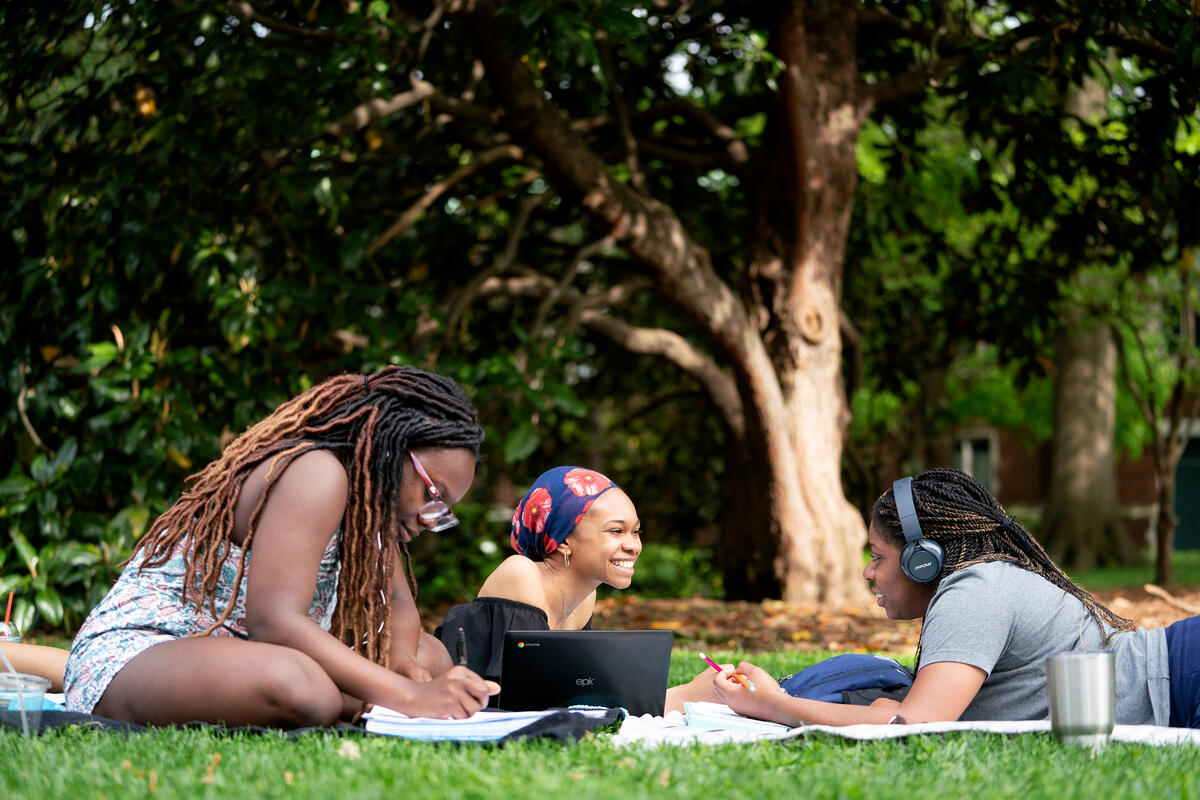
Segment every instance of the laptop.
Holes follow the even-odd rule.
[[[663,713],[674,633],[668,630],[581,631],[514,631],[506,631],[498,708],[509,711],[539,710],[579,705],[625,708],[632,715],[650,714],[660,717]]]

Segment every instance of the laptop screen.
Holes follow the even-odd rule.
[[[581,705],[625,708],[632,715],[662,715],[668,680],[673,634],[668,630],[606,631],[538,631],[508,631],[505,635],[499,708],[511,711],[536,710]]]

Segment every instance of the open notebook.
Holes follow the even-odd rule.
[[[556,714],[567,716],[578,716],[574,712],[569,714],[559,711],[531,711],[510,713],[484,709],[468,718],[447,720],[428,718],[415,718],[385,707],[376,706],[363,715],[366,731],[373,733],[429,741],[494,741],[502,739]],[[604,710],[578,712],[599,722],[605,720],[604,715],[614,713]],[[550,732],[561,736],[564,731],[558,730]]]
[[[604,631],[542,631],[508,631],[505,637],[499,708],[514,711],[560,708],[576,705],[625,708],[632,715],[662,715],[667,687],[673,634],[668,630]]]

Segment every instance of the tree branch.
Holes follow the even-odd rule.
[[[631,130],[628,111],[621,95],[620,87],[616,79],[607,31],[597,30],[594,36],[609,90],[610,102],[624,151],[625,163],[630,175],[630,183],[639,190],[644,191],[646,186],[645,179],[638,162],[638,143]]]
[[[418,66],[422,62],[431,40],[432,35],[445,11],[451,6],[453,0],[438,0],[433,11],[425,21],[422,26],[423,31],[419,44],[415,62]]]
[[[423,81],[413,80],[413,89],[393,95],[391,98],[374,98],[361,104],[334,122],[327,124],[319,131],[293,143],[265,158],[267,170],[274,169],[298,150],[325,136],[338,139],[367,127],[371,122],[388,116],[431,97],[436,91],[431,84]]]
[[[933,86],[963,59],[961,54],[927,63],[918,68],[874,84],[860,83],[860,94],[864,99],[861,104],[864,112],[877,105],[893,102],[918,95],[926,89]]]
[[[735,381],[711,357],[699,350],[678,333],[665,329],[636,327],[589,306],[597,305],[591,295],[581,295],[573,290],[560,293],[560,297],[576,300],[581,324],[599,333],[625,349],[638,354],[661,356],[671,361],[705,388],[732,431],[742,439],[745,427],[742,404]],[[480,283],[478,296],[497,295],[536,297],[549,297],[561,289],[553,279],[540,274],[504,278],[492,276]],[[605,301],[626,295],[630,290],[629,285],[611,287]]]
[[[330,31],[322,29],[301,27],[262,13],[249,0],[235,0],[229,4],[231,11],[242,21],[247,24],[257,23],[266,28],[293,36],[311,39],[346,41],[345,37],[340,36]]]
[[[464,100],[450,97],[433,88],[430,98],[431,104],[435,110],[456,118],[484,125],[492,125],[497,124],[501,116],[499,112]],[[423,81],[416,81],[413,83],[426,83]]]
[[[928,43],[933,37],[933,31],[909,20],[899,17],[883,8],[875,10],[860,10],[857,15],[857,24],[859,28],[886,28],[911,39]]]
[[[542,175],[538,169],[529,169],[522,174],[515,184],[504,187],[481,197],[464,199],[463,204],[464,208],[473,208],[484,207],[500,198],[516,193],[518,189],[531,183]]]
[[[434,95],[436,91],[432,85],[425,81],[413,80],[413,88],[405,92],[398,93],[387,99],[375,98],[361,104],[338,120],[325,126],[314,139],[323,136],[338,138],[362,129],[374,121],[391,115],[403,109],[416,104]]]
[[[473,277],[450,301],[447,312],[445,329],[449,335],[457,328],[459,320],[476,298],[484,294],[481,289],[489,279],[510,268],[513,263],[520,240],[523,236],[533,209],[544,200],[546,193],[525,197],[521,202],[509,230],[509,235],[504,249],[491,265]]]
[[[621,184],[609,171],[606,164],[572,131],[562,115],[537,86],[527,68],[503,46],[504,36],[497,36],[495,6],[487,0],[477,0],[463,11],[476,50],[485,66],[490,83],[505,108],[504,124],[516,141],[543,161],[545,171],[562,190],[578,196],[584,210],[607,226],[610,233],[637,259],[654,272],[669,297],[704,326],[724,350],[739,354],[753,353],[753,359],[768,359],[760,341],[753,337],[744,308],[735,294],[713,270],[708,251],[697,243],[672,209],[653,198]],[[782,405],[782,394],[775,395]]]
[[[563,275],[552,289],[545,296],[539,306],[534,319],[533,330],[539,330],[544,326],[548,313],[555,303],[567,293],[581,265],[591,257],[605,248],[613,245],[614,239],[610,236],[605,236],[588,244],[576,251]]]
[[[741,400],[734,380],[710,357],[697,349],[676,332],[666,329],[637,328],[598,311],[588,310],[582,312],[580,319],[584,325],[604,335],[615,343],[632,352],[647,355],[656,355],[666,358],[703,385],[729,427],[739,440],[744,439],[745,423]]]
[[[504,145],[482,153],[470,163],[456,170],[444,180],[434,185],[416,202],[402,213],[367,249],[366,254],[371,257],[382,247],[409,228],[433,203],[453,186],[478,172],[491,163],[501,159],[521,160],[523,156],[522,150],[514,145]]]
[[[641,147],[642,152],[648,157],[660,159],[661,161],[680,165],[703,171],[714,169],[721,169],[727,172],[736,173],[741,165],[730,160],[724,153],[710,152],[702,152],[665,146],[653,141],[644,141]]]
[[[1153,40],[1131,37],[1115,32],[1098,35],[1098,41],[1117,50],[1163,62],[1176,63],[1179,55],[1175,49]]]
[[[728,156],[735,164],[743,164],[749,162],[749,153],[744,141],[740,138],[735,130],[710,111],[683,98],[673,98],[633,116],[633,122],[639,125],[648,125],[659,119],[677,115],[705,130],[724,144]]]
[[[27,386],[23,386],[18,393],[17,402],[18,415],[26,432],[37,447],[42,450],[48,453],[54,453],[42,440],[33,426],[27,412],[27,405],[26,398],[33,393]]]
[[[1176,380],[1168,406],[1169,412],[1168,457],[1176,464],[1186,448],[1190,435],[1195,409],[1200,403],[1200,399],[1188,397],[1187,385],[1188,369],[1194,360],[1195,334],[1195,323],[1191,302],[1191,285],[1192,251],[1189,247],[1182,255],[1181,277],[1180,343],[1176,361]],[[1186,404],[1191,414],[1184,413]]]
[[[1113,337],[1123,369],[1124,376],[1127,387],[1134,398],[1146,422],[1154,429],[1157,415],[1152,404],[1153,400],[1153,395],[1148,399],[1136,382],[1133,378],[1131,368],[1132,364],[1125,343],[1123,333],[1119,325],[1110,323],[1113,333]],[[1140,338],[1136,334],[1136,330],[1128,320],[1119,316],[1119,321],[1128,326],[1134,333],[1135,338],[1140,346],[1144,365],[1149,369],[1149,362]]]

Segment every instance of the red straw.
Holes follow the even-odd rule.
[[[6,632],[10,629],[8,628],[13,600],[14,592],[10,591],[8,599],[4,623]]]

